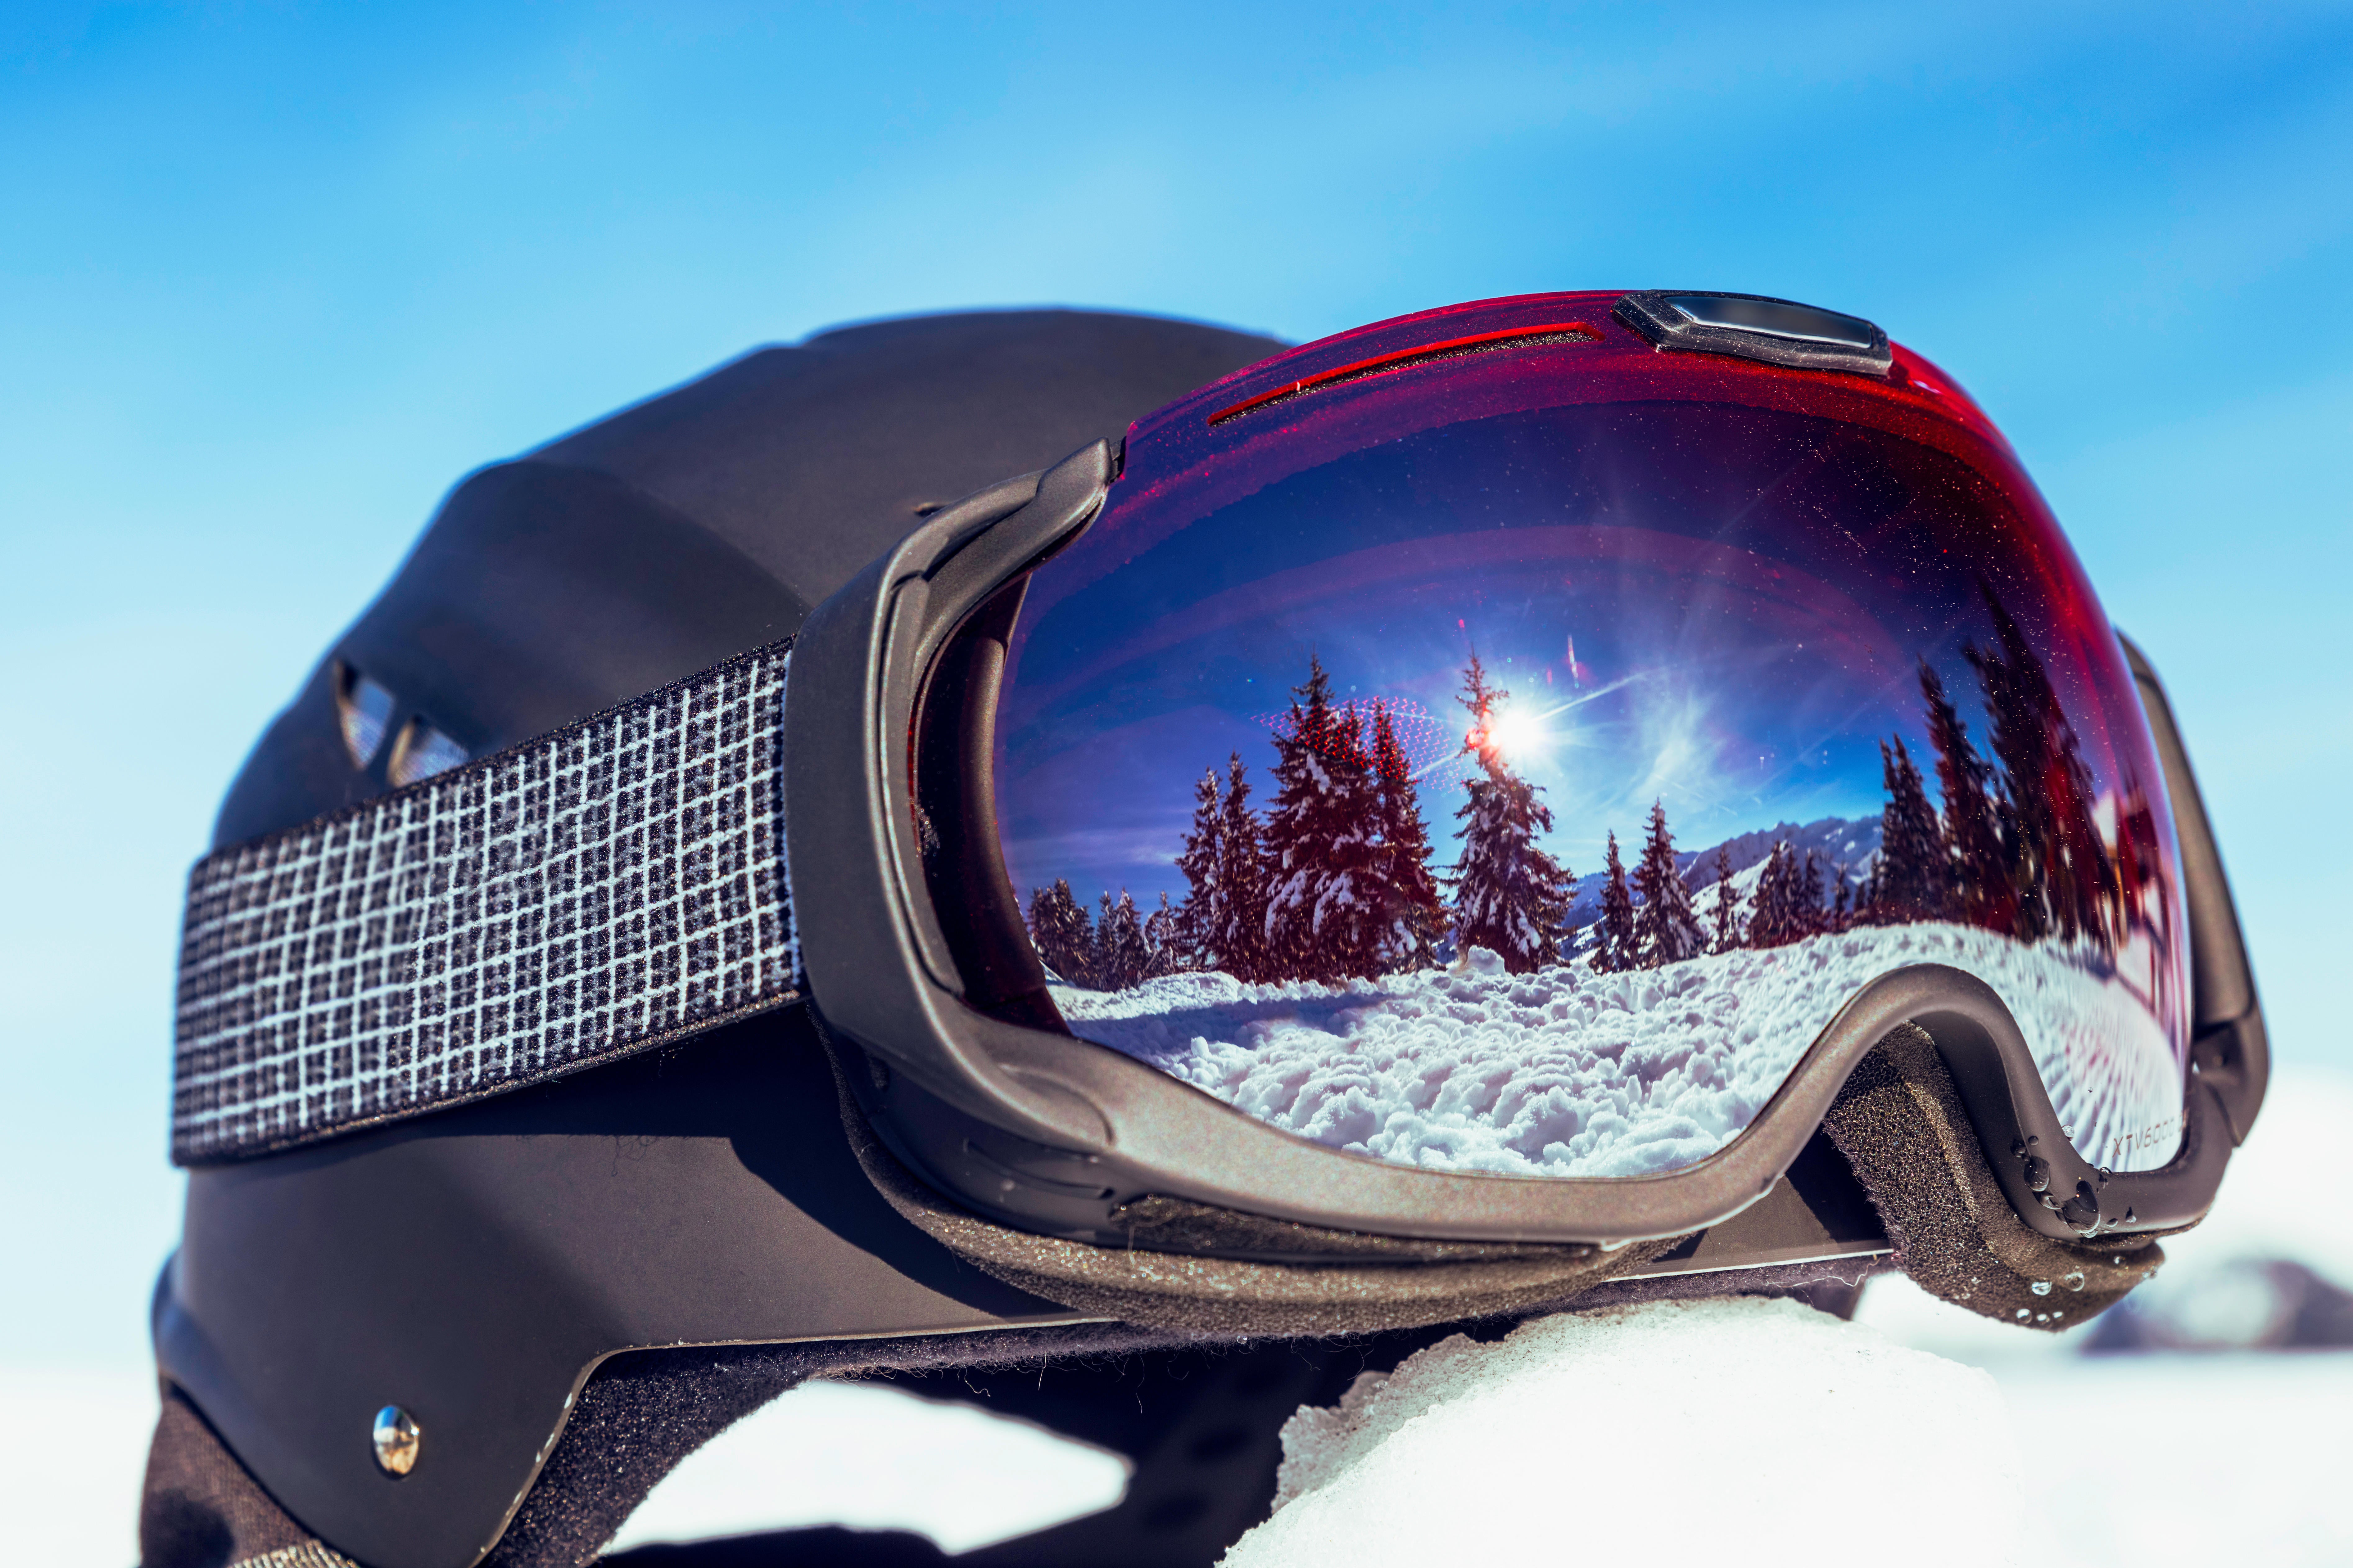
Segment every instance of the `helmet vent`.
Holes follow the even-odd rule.
[[[408,785],[459,766],[470,759],[467,749],[434,727],[414,718],[403,728],[388,765],[387,775],[395,787]]]
[[[335,693],[341,731],[347,750],[356,768],[366,769],[382,748],[391,719],[394,697],[386,689],[339,660],[334,665]]]
[[[1277,403],[1345,383],[1437,360],[1512,348],[1591,342],[1599,340],[1599,333],[1583,321],[1568,321],[1525,326],[1444,341],[1356,362],[1275,387],[1211,414],[1207,422],[1212,426]]]

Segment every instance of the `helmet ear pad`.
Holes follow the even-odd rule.
[[[341,1561],[322,1549],[312,1535],[282,1510],[228,1448],[185,1394],[167,1381],[161,1385],[161,1411],[151,1446],[138,1521],[141,1561],[148,1568],[201,1568],[271,1557],[290,1563],[323,1565]],[[320,1553],[315,1558],[298,1555],[305,1546]]]
[[[1856,1064],[1821,1124],[1875,1205],[1894,1247],[1894,1263],[1934,1296],[2006,1323],[2056,1331],[2075,1326],[2113,1304],[2162,1265],[2163,1251],[2146,1232],[2079,1244],[2047,1237],[2021,1222],[1997,1182],[1943,1057],[1927,1031],[1907,1023],[1891,1031]]]

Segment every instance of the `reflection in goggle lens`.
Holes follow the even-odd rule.
[[[1747,1125],[1843,1003],[1872,978],[1911,963],[1947,963],[1985,979],[2017,1016],[2070,1137],[2088,1159],[2118,1171],[2161,1166],[2178,1145],[2187,1036],[2184,915],[2162,783],[2121,652],[2055,528],[1956,454],[1849,424],[1726,405],[1662,403],[1550,408],[1441,426],[1344,453],[1190,512],[1184,484],[1121,488],[1092,531],[1035,574],[1011,649],[996,757],[1002,848],[1072,1030],[1155,1066],[1271,1124],[1333,1146],[1430,1169],[1579,1178],[1671,1172],[1715,1152]]]

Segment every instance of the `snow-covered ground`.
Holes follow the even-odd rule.
[[[1839,1556],[1922,1564],[2035,1564],[2039,1568],[2194,1568],[2231,1561],[2292,1568],[2353,1562],[2353,1513],[2342,1506],[2346,1409],[2353,1408],[2353,1354],[2076,1357],[2042,1337],[1988,1325],[2021,1350],[1974,1367],[1790,1303],[1750,1300],[1657,1304],[1617,1313],[1536,1320],[1494,1345],[1451,1340],[1407,1361],[1393,1375],[1362,1379],[1339,1407],[1293,1416],[1278,1510],[1225,1558],[1228,1568],[1350,1568],[1497,1562],[1618,1563],[1705,1557],[1754,1564],[1810,1563]]]
[[[969,1405],[926,1402],[891,1385],[819,1382],[793,1390],[723,1433],[660,1482],[623,1528],[611,1551],[644,1543],[839,1523],[855,1528],[911,1530],[928,1535],[948,1552],[966,1551],[1112,1506],[1121,1499],[1131,1467],[1124,1457]]]
[[[1286,1427],[1276,1511],[1228,1553],[1229,1568],[1417,1568],[1440,1562],[1629,1563],[1665,1559],[1777,1563],[1838,1555],[1863,1544],[1906,1563],[1962,1565],[2023,1562],[2027,1533],[2023,1458],[1995,1382],[1983,1372],[1920,1352],[1794,1302],[1748,1299],[1658,1303],[1606,1313],[1535,1319],[1495,1344],[1452,1338],[1410,1358],[1393,1373],[1361,1376],[1339,1407],[1301,1410]]]
[[[2038,1568],[2202,1568],[2231,1560],[2279,1568],[2332,1568],[2353,1560],[2353,1512],[2341,1504],[2347,1412],[2353,1409],[2353,1353],[2075,1356],[2061,1342],[1987,1323],[1997,1341],[1968,1353],[1974,1325],[1923,1325],[1956,1310],[1921,1297],[1883,1316],[1926,1334],[1938,1352],[1983,1363],[2007,1408],[1993,1441],[2025,1458],[2020,1486]],[[882,1384],[816,1385],[786,1395],[686,1462],[628,1524],[621,1542],[687,1540],[827,1522],[919,1531],[955,1551],[1052,1526],[1114,1501],[1123,1464],[1113,1456],[962,1406],[926,1404]],[[152,1382],[137,1374],[0,1370],[0,1491],[13,1561],[125,1568],[137,1561],[134,1512],[154,1403]],[[1744,1489],[1700,1488],[1693,1454],[1658,1445],[1644,1457],[1661,1471],[1683,1477],[1672,1518],[1654,1518],[1638,1563],[1678,1542],[1713,1542],[1741,1563],[1820,1563],[1823,1533],[1775,1542],[1760,1537]],[[1749,1422],[1737,1473],[1767,1484],[1801,1468],[1798,1482],[1905,1443],[1933,1406],[1915,1405],[1884,1427],[1881,1405],[1856,1398],[1836,1448],[1798,1448],[1726,1384],[1705,1408],[1711,1422]],[[1485,1562],[1486,1531],[1513,1528],[1500,1476],[1469,1495],[1448,1497],[1436,1472],[1410,1482],[1428,1519],[1451,1533],[1420,1562]],[[1537,1500],[1556,1499],[1553,1520],[1620,1506],[1564,1459],[1546,1472]],[[1936,1489],[1956,1478],[1907,1469],[1910,1500],[1929,1518],[1947,1515],[1961,1494]],[[1584,1396],[1551,1413],[1553,1440],[1567,1446],[1600,1414]],[[1543,1561],[1583,1562],[1568,1526],[1559,1522]],[[1911,1562],[1910,1538],[1883,1536],[1867,1549],[1874,1560]],[[1885,1278],[1873,1283],[1864,1311],[1918,1292]],[[1833,1515],[1830,1534],[1861,1547],[1852,1515]],[[1983,1409],[1970,1394],[1964,1417],[1978,1430]],[[1951,1381],[1918,1384],[1930,1393],[1967,1388]]]
[[[1160,1068],[1271,1124],[1330,1145],[1423,1167],[1525,1175],[1631,1176],[1680,1168],[1715,1152],[1744,1130],[1841,1005],[1872,978],[1908,963],[1947,963],[1985,979],[2019,1017],[2063,1123],[2086,1158],[2122,1171],[2162,1166],[2177,1147],[2183,1065],[2168,1033],[2126,985],[2079,956],[1957,924],[1926,923],[1855,929],[1774,949],[1736,950],[1648,971],[1595,974],[1581,959],[1518,976],[1479,948],[1455,966],[1328,986],[1307,982],[1250,985],[1220,973],[1176,973],[1112,994],[1058,987],[1053,995],[1076,1033]]]
[[[2232,1560],[2296,1568],[2353,1563],[2353,1512],[2342,1503],[2348,1410],[2353,1410],[2353,1352],[2080,1355],[2101,1320],[2061,1336],[2019,1331],[1933,1300],[1899,1277],[1880,1276],[1866,1289],[1857,1323],[1887,1342],[1986,1370],[2007,1406],[1997,1438],[2018,1454],[2031,1559],[2040,1568],[2200,1568]],[[629,1524],[624,1541],[683,1540],[827,1521],[918,1530],[956,1551],[1050,1526],[1111,1502],[1124,1465],[1116,1458],[967,1407],[934,1405],[875,1385],[818,1385],[787,1395],[688,1460]],[[143,1368],[48,1368],[0,1364],[0,1516],[7,1517],[11,1561],[126,1564],[136,1561],[134,1510],[156,1394]],[[2353,1074],[2288,1065],[2278,1071],[2260,1124],[2236,1157],[2209,1222],[2165,1243],[2169,1260],[2159,1279],[2127,1300],[2161,1310],[2247,1258],[2290,1258],[2353,1290],[2353,1221],[2341,1130],[2353,1122]],[[1745,1405],[1735,1384],[1719,1385],[1703,1424],[1748,1426],[1730,1474],[1804,1487],[1850,1461],[1885,1479],[1878,1454],[1902,1447],[1948,1396],[1957,1420],[1979,1430],[1985,1410],[1970,1382],[1884,1360],[1923,1399],[1882,1426],[1882,1405],[1861,1388],[1878,1360],[1826,1345],[1810,1322],[1795,1341],[1808,1365],[1846,1364],[1854,1401],[1817,1448],[1784,1440],[1773,1407]],[[1707,1548],[1746,1563],[1820,1562],[1827,1550],[1911,1561],[1920,1532],[1861,1536],[1844,1514],[1793,1542],[1761,1541],[1745,1488],[1703,1487],[1689,1456],[1663,1440],[1641,1452],[1679,1491],[1672,1518],[1656,1519],[1635,1560]],[[1558,1519],[1630,1507],[1564,1462],[1545,1472],[1536,1501],[1504,1498],[1495,1479],[1457,1496],[1438,1490],[1439,1473],[1401,1482],[1446,1539],[1422,1561],[1483,1561],[1484,1531],[1515,1529],[1513,1508],[1550,1508]],[[1895,1476],[1924,1517],[1941,1521],[1973,1504],[1924,1465]],[[1549,1413],[1548,1440],[1568,1445],[1601,1424],[1583,1394]],[[1541,1559],[1577,1561],[1580,1542],[1563,1523]],[[1820,1413],[1836,1413],[1836,1383],[1823,1383]],[[1705,1358],[1714,1352],[1678,1342],[1655,1348]]]
[[[0,1362],[0,1558],[24,1563],[91,1564],[98,1568],[125,1568],[138,1562],[137,1518],[147,1447],[161,1407],[155,1378],[144,1368],[52,1366]]]

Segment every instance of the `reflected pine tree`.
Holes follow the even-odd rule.
[[[1378,903],[1377,940],[1381,972],[1399,972],[1429,967],[1436,962],[1435,945],[1447,929],[1447,911],[1430,863],[1431,850],[1411,767],[1388,705],[1374,701],[1370,755],[1377,798],[1377,843],[1374,886]]]
[[[1882,814],[1881,848],[1865,899],[1872,922],[1884,924],[1939,918],[1945,910],[1951,892],[1949,859],[1942,826],[1926,792],[1923,776],[1901,736],[1880,742],[1883,784],[1888,798]]]
[[[1942,801],[1942,877],[1947,891],[1942,913],[1947,918],[1989,929],[2009,930],[2014,923],[2015,899],[2011,896],[1993,766],[1978,754],[1938,672],[1924,658],[1919,664],[1919,682],[1926,707],[1927,735],[1937,758],[1936,772]]]
[[[1560,934],[1570,900],[1573,879],[1568,869],[1538,847],[1536,835],[1553,830],[1553,814],[1536,796],[1540,791],[1511,771],[1491,737],[1493,708],[1508,692],[1491,686],[1474,651],[1464,672],[1461,702],[1472,713],[1473,726],[1465,742],[1482,768],[1467,784],[1468,801],[1456,816],[1465,822],[1461,857],[1451,879],[1454,890],[1453,937],[1459,952],[1480,946],[1498,954],[1510,973],[1527,973],[1558,961]]]
[[[1119,990],[1139,984],[1150,975],[1150,958],[1140,912],[1128,891],[1124,889],[1115,903],[1107,891],[1101,895],[1101,912],[1092,939],[1094,984],[1101,990]]]
[[[1326,981],[1379,972],[1383,903],[1377,882],[1378,792],[1355,708],[1334,706],[1328,672],[1311,657],[1309,678],[1295,690],[1286,723],[1275,732],[1274,795],[1264,829],[1268,885],[1264,921],[1266,952],[1283,977]]]
[[[1728,952],[1744,945],[1746,938],[1746,921],[1741,917],[1733,881],[1734,873],[1728,847],[1721,843],[1716,849],[1715,883],[1716,891],[1709,951],[1717,953]]]
[[[1634,874],[1634,882],[1643,900],[1635,918],[1637,942],[1642,966],[1653,968],[1699,956],[1707,947],[1706,938],[1692,904],[1689,887],[1676,867],[1673,843],[1662,801],[1653,801],[1642,858]]]
[[[1194,816],[1183,847],[1176,858],[1176,868],[1187,879],[1192,892],[1175,917],[1172,946],[1181,967],[1208,969],[1218,968],[1224,946],[1229,891],[1224,875],[1224,809],[1217,771],[1211,766],[1196,784]]]
[[[1989,742],[2003,773],[1999,808],[2004,825],[2010,884],[2017,901],[2015,934],[2030,942],[2048,935],[2068,941],[2108,931],[2105,910],[2116,900],[2113,863],[2097,826],[2094,780],[2047,672],[2019,624],[1987,585],[1980,585],[1996,626],[1995,647],[1964,646],[1964,656],[1978,676],[1992,722]]]
[[[1143,934],[1147,954],[1146,977],[1155,977],[1174,973],[1190,966],[1184,957],[1178,936],[1176,911],[1171,908],[1168,894],[1164,890],[1158,894],[1158,907],[1144,921]]]
[[[1096,984],[1093,931],[1086,910],[1078,903],[1066,879],[1058,879],[1050,888],[1033,890],[1028,919],[1031,939],[1046,966],[1064,983],[1084,987]]]
[[[1273,976],[1264,935],[1267,896],[1267,862],[1261,821],[1249,805],[1251,790],[1240,752],[1229,756],[1226,794],[1221,811],[1219,876],[1223,891],[1216,943],[1221,968],[1243,980],[1259,981]]]
[[[1599,972],[1637,968],[1639,956],[1635,930],[1635,908],[1616,837],[1613,830],[1608,834],[1602,906],[1589,966]]]

